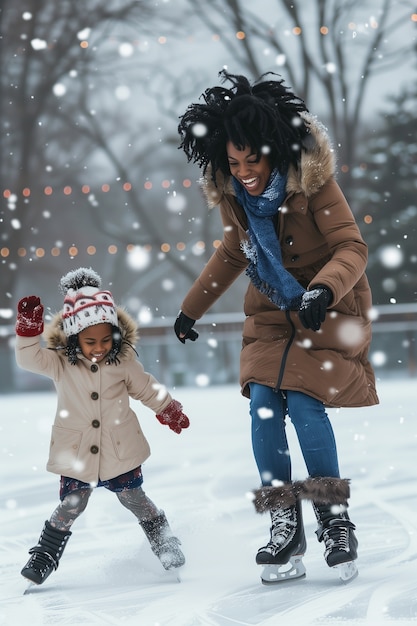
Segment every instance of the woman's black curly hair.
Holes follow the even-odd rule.
[[[192,103],[180,118],[178,129],[181,139],[179,148],[184,150],[189,162],[192,161],[201,167],[204,175],[210,164],[212,172],[212,180],[216,182],[216,171],[220,170],[226,175],[231,175],[226,150],[226,145],[229,140],[240,150],[248,146],[260,160],[262,153],[268,153],[271,165],[284,174],[291,163],[297,168],[303,140],[310,131],[299,113],[307,112],[306,104],[284,85],[282,79],[272,80],[264,80],[266,73],[252,85],[245,76],[229,74],[225,69],[219,73],[223,82],[230,81],[233,86],[229,89],[219,86],[207,89],[202,95],[205,103]]]

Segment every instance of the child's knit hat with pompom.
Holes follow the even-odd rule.
[[[63,331],[67,337],[77,334],[88,327],[102,323],[109,323],[113,326],[118,326],[116,307],[110,291],[101,290],[101,277],[91,268],[81,268],[69,272],[60,279],[60,288],[64,296],[64,304],[62,316]]]

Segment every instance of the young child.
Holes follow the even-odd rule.
[[[45,329],[46,348],[41,346],[40,337],[44,330],[42,304],[38,296],[29,296],[19,300],[16,327],[16,361],[21,368],[52,378],[57,392],[57,408],[52,433],[47,470],[60,475],[60,503],[44,526],[37,545],[29,550],[31,557],[20,573],[35,584],[42,584],[57,567],[71,533],[70,528],[79,515],[84,511],[94,488],[102,486],[116,493],[120,502],[136,516],[153,550],[166,570],[182,566],[185,561],[178,538],[173,536],[164,512],[158,509],[142,489],[143,477],[140,465],[150,456],[150,449],[136,415],[129,405],[129,397],[139,400],[156,413],[157,420],[177,433],[189,426],[189,419],[182,411],[182,407],[152,375],[146,372],[138,360],[134,345],[137,338],[137,327],[132,318],[115,304],[111,292],[101,289],[101,277],[91,269],[80,268],[61,277],[60,286],[64,296],[64,308]]]

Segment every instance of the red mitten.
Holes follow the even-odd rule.
[[[182,429],[188,428],[190,424],[188,417],[182,412],[182,406],[179,401],[174,399],[162,410],[160,414],[156,415],[156,417],[161,424],[170,426],[168,427],[179,435]]]
[[[43,318],[44,309],[39,297],[31,295],[21,299],[18,304],[18,310],[15,329],[18,336],[31,337],[42,334],[44,329]]]

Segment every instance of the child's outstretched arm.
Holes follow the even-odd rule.
[[[43,318],[44,308],[39,297],[32,295],[22,298],[18,303],[17,311],[16,327],[15,325],[16,334],[23,337],[34,337],[43,333],[44,327]]]
[[[168,425],[170,429],[174,431],[175,433],[180,434],[182,429],[188,428],[190,424],[189,419],[182,411],[183,408],[180,402],[174,399],[156,416],[156,417],[160,423],[164,425]]]

